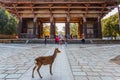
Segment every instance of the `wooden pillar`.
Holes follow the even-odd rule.
[[[40,23],[38,23],[38,27],[37,32],[38,36],[37,34],[37,38],[40,38]]]
[[[120,30],[120,9],[118,4],[118,12],[119,24],[119,32]]]
[[[23,37],[21,36],[22,26],[22,17],[19,18],[18,31],[18,38],[19,38]]]
[[[81,25],[79,21],[78,26],[78,38],[81,38]]]
[[[38,27],[38,38],[43,38],[43,23],[40,21],[39,20]]]
[[[37,18],[34,18],[33,21],[33,38],[37,37],[36,36],[36,32],[37,24]]]
[[[67,21],[65,24],[65,37],[67,34]]]
[[[87,22],[86,17],[83,17],[83,32],[84,38],[87,38]]]
[[[79,38],[83,38],[84,37],[83,34],[84,34],[83,31],[83,23],[80,28],[81,28],[80,31],[81,37]]]
[[[50,20],[50,38],[53,38],[53,24],[52,26],[53,20],[53,15],[51,15]]]
[[[67,20],[65,30],[65,35],[68,37],[66,38],[70,38],[70,18],[71,17],[67,16]]]
[[[101,17],[98,17],[98,29],[97,27],[98,31],[98,38],[102,38],[102,34],[101,27]]]
[[[81,21],[79,21],[78,26],[78,38],[82,38],[83,32],[83,26]]]
[[[54,35],[55,31],[53,18],[53,15],[51,15],[50,20],[50,37],[51,39],[55,37],[55,33]]]
[[[38,38],[41,38],[41,22],[39,20],[38,24],[38,28],[37,30],[38,36]]]
[[[53,23],[53,35],[55,36],[53,36],[55,39],[56,31],[56,26],[54,21]]]
[[[41,21],[40,28],[40,38],[43,38],[43,23]]]

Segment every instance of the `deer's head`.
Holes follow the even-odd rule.
[[[55,48],[56,53],[60,53],[61,51],[57,48]]]

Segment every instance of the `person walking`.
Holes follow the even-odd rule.
[[[67,48],[67,35],[65,35],[65,45]]]
[[[85,40],[84,37],[81,41],[82,44],[85,44]]]
[[[58,44],[59,44],[59,37],[57,35],[55,38],[55,43]]]
[[[47,43],[47,36],[45,36],[45,46]]]

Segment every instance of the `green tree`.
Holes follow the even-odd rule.
[[[74,36],[77,36],[78,34],[78,24],[76,23],[71,23],[70,28],[70,34]]]
[[[4,33],[7,34],[13,35],[17,34],[17,24],[18,24],[16,20],[13,16],[10,16],[10,18],[5,27],[4,28]]]
[[[45,37],[46,36],[50,36],[50,26],[47,25],[43,27],[43,36]]]
[[[118,3],[120,3],[120,0],[117,0]]]
[[[118,15],[116,14],[106,19],[103,19],[102,22],[102,32],[104,37],[107,36],[111,37],[115,37],[115,39],[117,35],[118,36],[120,34],[119,29],[118,19]]]
[[[7,11],[1,8],[0,9],[0,34],[6,34],[13,35],[17,34],[17,30],[18,22],[17,18],[15,17]]]
[[[5,14],[5,10],[4,10],[0,8],[0,34],[3,34],[4,32],[4,28],[8,21],[8,16]]]
[[[56,35],[60,34],[58,32],[58,28],[59,27],[55,26],[55,35]]]

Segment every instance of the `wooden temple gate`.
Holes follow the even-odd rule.
[[[0,0],[0,5],[6,9],[13,14],[15,14],[19,19],[19,25],[18,32],[19,38],[42,38],[43,30],[43,23],[50,23],[50,38],[54,38],[55,36],[55,23],[65,23],[65,36],[66,34],[69,38],[70,36],[70,23],[78,23],[78,38],[82,38],[83,36],[86,38],[102,38],[101,25],[101,18],[106,14],[112,9],[116,7],[118,4],[116,0]]]

